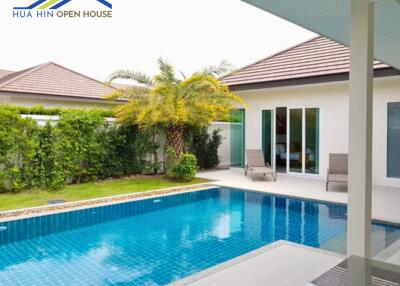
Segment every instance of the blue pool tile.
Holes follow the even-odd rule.
[[[210,190],[167,196],[67,212],[58,214],[1,223],[7,229],[0,232],[0,285],[10,286],[34,285],[164,285],[238,256],[278,240],[283,239],[314,247],[318,247],[345,253],[345,241],[341,244],[335,243],[336,249],[331,249],[330,240],[344,239],[346,230],[346,206],[338,204],[330,204],[269,195],[261,193],[220,188]],[[373,234],[382,232],[386,235],[372,235],[377,252],[400,238],[400,230],[397,226],[379,223],[375,223],[372,228]]]

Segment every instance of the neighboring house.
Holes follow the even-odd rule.
[[[0,70],[0,104],[24,106],[30,106],[41,105],[45,107],[69,107],[74,108],[97,107],[104,107],[111,104],[103,98],[116,89],[114,87],[108,86],[101,82],[57,64],[50,62],[16,72]]]
[[[348,89],[348,81],[350,62],[350,53],[347,47],[323,37],[318,37],[247,66],[220,79],[245,100],[248,106],[244,114],[245,119],[243,140],[246,149],[263,149],[267,160],[278,172],[311,177],[325,178],[328,166],[329,153],[348,153],[349,104]],[[400,187],[400,71],[375,60],[373,139],[373,183],[377,185]]]

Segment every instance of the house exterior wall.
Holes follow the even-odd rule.
[[[53,108],[57,107],[68,108],[109,108],[110,103],[100,99],[95,99],[77,98],[57,96],[42,95],[26,94],[22,93],[4,92],[0,91],[0,105],[9,105],[30,107],[40,105],[47,108]]]
[[[245,131],[246,149],[262,149],[262,110],[278,107],[298,108],[303,107],[320,107],[319,137],[320,153],[319,165],[320,175],[301,175],[305,176],[315,176],[321,179],[325,179],[329,161],[329,153],[348,153],[348,127],[349,123],[348,92],[348,82],[330,83],[288,87],[243,91],[236,92],[243,98],[247,105],[246,114],[246,124]],[[375,79],[374,98],[373,171],[373,184],[378,185],[396,187],[400,187],[400,179],[386,177],[387,147],[387,102],[400,102],[400,77],[390,77]]]
[[[231,124],[227,122],[213,122],[210,126],[208,130],[211,135],[214,129],[215,130],[220,130],[221,139],[221,144],[218,149],[218,156],[220,161],[219,166],[222,167],[229,167],[231,163]]]

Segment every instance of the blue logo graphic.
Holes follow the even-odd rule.
[[[14,7],[14,9],[21,10],[26,10],[37,9],[41,10],[48,9],[54,10],[58,9],[68,3],[72,1],[73,0],[39,0],[26,7]],[[112,9],[112,4],[109,2],[105,0],[94,0],[102,4],[107,7],[107,8]]]

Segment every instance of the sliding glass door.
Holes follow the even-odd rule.
[[[289,137],[289,171],[291,172],[300,173],[304,172],[302,167],[303,165],[303,109],[299,108],[294,109],[290,109],[289,130],[290,130]]]
[[[245,113],[244,109],[238,109],[233,111],[232,110],[231,119],[231,136],[230,140],[231,144],[230,148],[231,158],[231,167],[244,167],[245,139]]]
[[[287,173],[314,174],[319,174],[319,120],[320,115],[319,108],[300,108],[276,107],[274,116],[273,110],[262,110],[262,144],[266,162],[275,167],[276,172]],[[272,129],[275,125],[275,130]]]
[[[273,111],[271,110],[263,110],[262,113],[262,148],[264,155],[264,159],[267,164],[271,166],[273,166],[273,127]]]
[[[319,174],[319,108],[305,108],[305,145],[306,143],[305,150],[305,172],[309,174]]]
[[[276,172],[287,173],[287,107],[280,107],[276,108],[275,125],[275,164]]]

